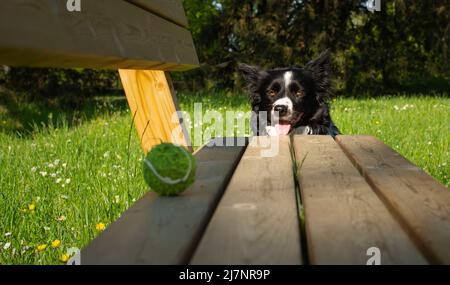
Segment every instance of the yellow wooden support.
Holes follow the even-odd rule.
[[[185,146],[190,149],[190,141],[187,133],[176,114],[177,108],[171,88],[165,75],[164,71],[154,70],[127,70],[121,69],[119,72],[122,83],[134,121],[145,154],[154,146],[162,142],[170,142]]]

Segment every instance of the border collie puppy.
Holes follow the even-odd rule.
[[[294,134],[327,135],[335,136],[340,133],[332,121],[329,112],[327,100],[332,93],[330,83],[330,58],[329,51],[327,50],[303,67],[282,68],[263,70],[258,67],[240,63],[238,69],[242,72],[248,87],[252,108],[251,124],[254,135],[268,135],[272,136]]]

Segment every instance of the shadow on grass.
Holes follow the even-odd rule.
[[[51,126],[58,127],[64,125],[70,127],[75,127],[83,123],[104,115],[128,110],[126,98],[121,92],[113,92],[100,96],[95,96],[82,101],[69,101],[59,98],[48,100],[31,100],[25,95],[19,94],[4,90],[0,90],[0,132],[13,135],[20,137],[26,137],[31,135],[36,131]]]

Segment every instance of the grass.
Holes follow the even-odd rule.
[[[0,151],[0,264],[60,264],[62,255],[84,246],[102,231],[103,225],[107,226],[147,191],[141,172],[142,153],[136,131],[132,130],[129,149],[128,140],[132,114],[127,110],[125,99],[101,99],[90,104],[88,116],[81,111],[75,114],[59,113],[33,105],[23,107],[42,114],[42,119],[34,124],[22,118],[19,126],[15,121],[20,112],[12,112],[0,104]],[[333,118],[344,134],[370,134],[378,137],[447,186],[450,185],[449,172],[449,146],[450,98],[443,96],[417,96],[410,97],[383,97],[376,99],[338,99],[333,101]],[[223,94],[179,94],[179,101],[182,109],[192,114],[194,102],[203,102],[203,110],[216,110],[223,114],[229,110],[249,111],[247,99],[243,96],[234,96]]]

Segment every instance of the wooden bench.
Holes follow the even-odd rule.
[[[119,69],[123,86],[144,153],[162,140],[173,142],[190,147],[189,137],[180,117],[178,122],[172,119],[173,113],[179,110],[175,94],[167,71],[184,71],[200,66],[191,34],[187,28],[187,21],[181,0],[80,0],[80,11],[68,9],[67,4],[70,0],[49,1],[45,0],[18,0],[16,1],[0,1],[0,64],[11,66],[74,68]],[[171,130],[180,127],[184,131],[173,138]]]
[[[450,264],[450,191],[376,138],[368,136],[338,136],[335,142],[330,136],[279,137],[278,153],[272,157],[261,157],[261,150],[267,148],[253,143],[262,138],[254,137],[248,146],[223,146],[203,147],[195,153],[199,165],[196,182],[179,197],[159,197],[150,191],[81,252],[81,264],[366,264],[370,257],[368,250],[375,247],[380,250],[381,264]]]
[[[382,264],[450,264],[450,191],[376,138],[361,136],[338,136],[335,142],[330,136],[279,137],[277,154],[272,157],[261,156],[266,147],[255,143],[265,138],[252,138],[248,146],[244,138],[215,139],[216,144],[227,140],[226,146],[203,147],[195,153],[198,163],[196,182],[179,197],[163,198],[149,192],[81,252],[79,260],[83,264],[366,264],[370,254],[379,251]],[[168,134],[174,125],[167,124],[172,111],[176,110],[176,99],[165,71],[186,70],[197,67],[199,63],[180,0],[81,0],[81,12],[68,11],[66,1],[18,0],[0,2],[0,63],[12,66],[106,68],[119,70],[133,117],[145,153],[153,146],[157,137],[170,142]],[[190,146],[185,130],[180,136],[186,146]],[[161,104],[167,112],[155,118]]]

